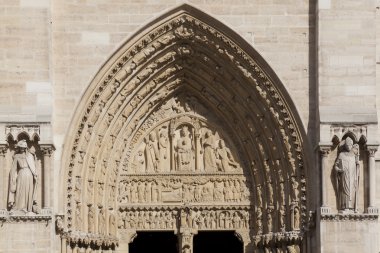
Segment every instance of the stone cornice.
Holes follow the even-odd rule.
[[[0,210],[0,221],[3,222],[9,223],[22,222],[50,222],[52,219],[52,213],[50,209],[43,209],[42,208],[41,213],[37,214],[33,213],[21,214],[21,212],[16,212],[4,210]]]
[[[339,222],[350,221],[359,221],[357,222],[366,221],[374,221],[378,219],[379,215],[377,212],[377,214],[375,213],[364,213],[358,214],[360,213],[344,214],[337,214],[331,213],[329,214],[321,214],[321,216],[320,217],[322,221]]]

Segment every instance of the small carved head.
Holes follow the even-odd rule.
[[[155,141],[156,140],[156,136],[154,132],[151,132],[149,135],[149,140],[151,141]]]
[[[24,139],[22,140],[21,140],[18,142],[16,146],[21,150],[23,150],[27,148],[27,143],[25,139]]]
[[[349,137],[348,136],[345,140],[345,148],[347,151],[351,151],[353,147],[353,140]]]

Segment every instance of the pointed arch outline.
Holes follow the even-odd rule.
[[[67,215],[65,220],[68,237],[81,241],[80,231],[86,231],[87,221],[81,226],[76,226],[75,218],[79,217],[86,220],[86,206],[98,206],[103,214],[107,208],[106,215],[114,215],[117,183],[117,176],[122,165],[126,139],[118,140],[116,136],[130,136],[138,127],[137,123],[142,101],[140,92],[146,91],[147,100],[160,90],[159,84],[171,84],[175,87],[183,85],[195,85],[196,79],[208,84],[212,78],[222,81],[216,75],[206,76],[205,80],[201,80],[204,76],[197,76],[185,61],[189,59],[188,51],[197,47],[197,53],[209,59],[198,63],[206,65],[201,71],[205,74],[209,71],[220,75],[226,63],[231,64],[228,74],[229,81],[240,87],[236,94],[243,97],[231,97],[236,100],[242,98],[247,102],[235,106],[233,100],[213,105],[216,109],[221,106],[227,111],[222,113],[227,119],[231,119],[242,133],[239,137],[241,143],[245,143],[253,152],[250,159],[251,171],[255,187],[255,200],[264,199],[261,212],[268,212],[263,216],[269,219],[278,207],[280,200],[286,205],[300,205],[302,226],[306,226],[309,206],[307,189],[308,157],[308,145],[302,123],[293,102],[281,81],[259,53],[236,33],[225,25],[210,16],[191,6],[184,4],[151,21],[123,44],[100,69],[83,95],[70,124],[65,143],[62,159],[62,166],[64,173],[62,189],[65,196],[64,211]],[[100,244],[116,246],[117,238],[104,234]],[[210,87],[211,95],[228,98]],[[278,150],[267,144],[269,138],[278,146]],[[274,232],[265,228],[262,232],[256,230],[257,235]],[[281,213],[275,214],[273,220],[279,220]],[[269,201],[271,193],[276,200]],[[268,185],[274,185],[275,189],[270,190]],[[213,60],[217,63],[211,64],[205,62]],[[226,94],[231,96],[231,86]],[[91,183],[93,190],[86,189]],[[235,123],[240,120],[244,126]],[[281,230],[276,224],[276,232]],[[243,96],[245,90],[249,96]],[[259,186],[262,193],[259,197]],[[283,178],[278,178],[281,173]],[[224,63],[219,66],[218,62]]]

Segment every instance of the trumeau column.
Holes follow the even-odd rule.
[[[197,231],[189,228],[180,228],[179,239],[179,253],[193,253],[193,239],[195,234],[197,234]]]
[[[321,145],[319,146],[319,150],[321,157],[321,213],[330,213],[330,208],[327,203],[327,190],[326,175],[328,168],[328,157],[330,153],[331,149],[331,145],[326,144],[328,145]]]
[[[44,208],[48,208],[51,206],[50,201],[50,194],[51,188],[50,184],[51,180],[50,173],[52,170],[52,155],[54,150],[54,146],[51,144],[41,144],[40,147],[43,154],[43,160],[44,164],[43,171],[43,200],[42,207]]]
[[[378,214],[379,212],[377,207],[375,207],[375,199],[376,185],[375,164],[375,154],[378,148],[378,145],[367,145],[368,159],[368,168],[369,188],[369,192],[368,207],[367,212],[371,214]]]

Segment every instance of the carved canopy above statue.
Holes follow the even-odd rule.
[[[133,188],[149,189],[149,201],[164,203],[175,201],[175,192],[161,193],[153,198],[153,188],[160,184],[174,190],[177,178],[181,181],[182,189],[208,185],[214,189],[227,186],[246,187],[247,204],[251,206],[252,230],[254,235],[300,230],[307,222],[306,172],[303,129],[292,102],[280,81],[258,53],[229,28],[207,15],[187,5],[183,5],[152,22],[121,46],[101,69],[89,86],[77,109],[68,133],[62,160],[65,171],[64,191],[66,195],[64,225],[69,238],[80,238],[80,231],[88,233],[86,238],[99,238],[100,244],[116,243],[115,220],[119,210],[146,200],[148,195],[143,198],[131,193]],[[228,202],[245,201],[242,193],[234,199],[216,199],[215,195],[197,200],[193,193],[184,201],[185,193],[178,197],[184,202]],[[182,175],[193,175],[199,177],[198,183],[187,183]],[[139,176],[171,175],[141,182]],[[244,210],[240,214],[243,226],[249,226],[243,222]],[[231,173],[235,177],[231,182],[227,180]]]

